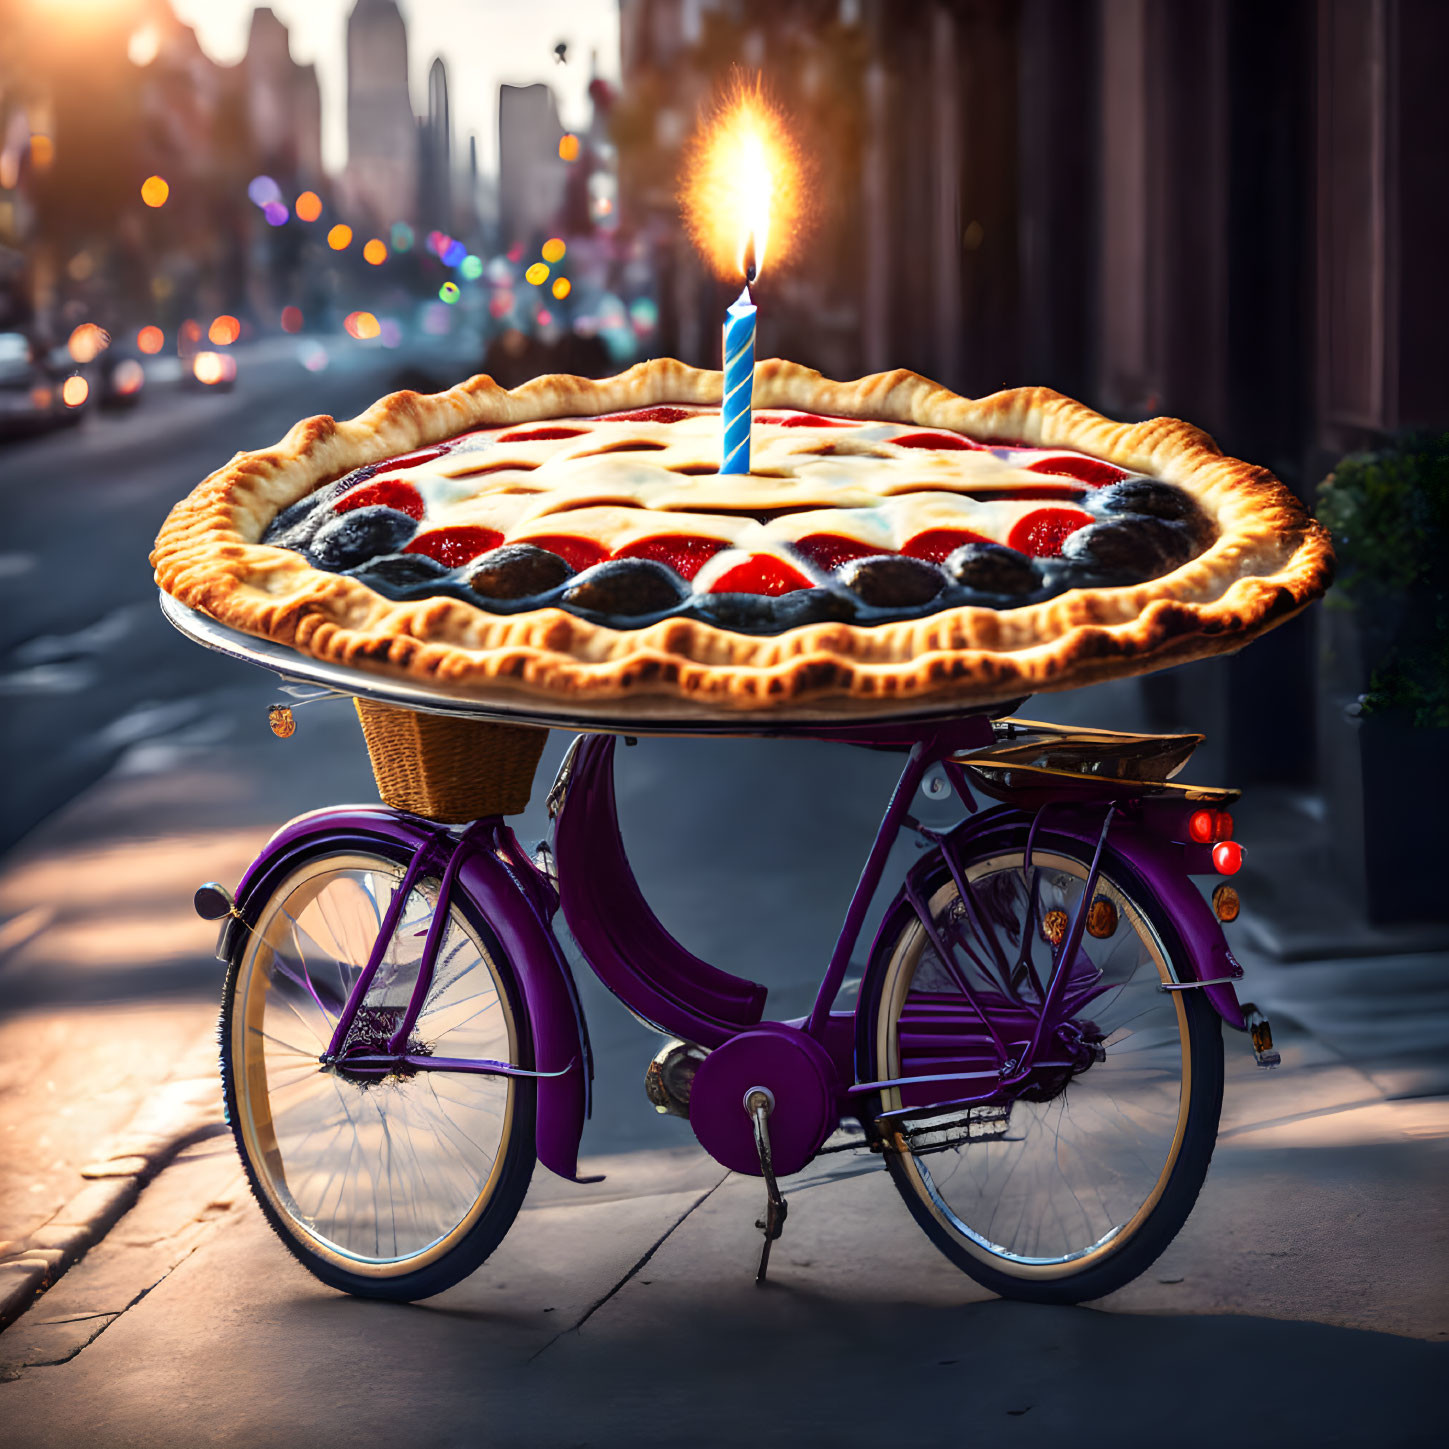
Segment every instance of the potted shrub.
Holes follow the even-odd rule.
[[[1355,734],[1357,748],[1344,752],[1341,741],[1325,740],[1325,759],[1356,762],[1358,771],[1342,770],[1330,793],[1340,845],[1358,846],[1369,918],[1377,922],[1449,919],[1449,896],[1440,859],[1449,770],[1449,521],[1449,434],[1403,434],[1375,450],[1346,456],[1319,488],[1318,516],[1332,531],[1339,564],[1338,587],[1326,600],[1326,680],[1340,696],[1328,729]]]

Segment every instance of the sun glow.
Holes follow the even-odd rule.
[[[684,155],[680,200],[690,237],[713,268],[723,276],[750,276],[751,261],[755,271],[762,269],[767,253],[775,263],[787,259],[798,239],[804,222],[804,191],[800,155],[782,117],[757,81],[738,84],[692,136]]]

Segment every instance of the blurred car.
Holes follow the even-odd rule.
[[[98,405],[103,409],[128,409],[140,402],[148,379],[147,364],[137,350],[114,344],[98,357],[95,367]]]
[[[22,332],[0,333],[0,441],[30,436],[80,421],[90,392],[90,383],[75,372],[69,376],[47,364]]]

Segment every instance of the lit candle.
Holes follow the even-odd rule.
[[[755,358],[756,308],[749,291],[749,283],[754,277],[753,245],[749,245],[745,266],[746,284],[737,300],[727,310],[723,334],[724,373],[722,411],[723,441],[722,474],[748,474],[750,470],[753,374]]]
[[[750,473],[750,435],[757,310],[749,291],[769,249],[772,259],[787,254],[796,237],[803,204],[796,153],[780,114],[771,106],[758,82],[739,86],[693,138],[687,150],[681,195],[686,224],[700,250],[721,276],[743,276],[745,286],[736,302],[727,309],[723,333],[722,474]]]

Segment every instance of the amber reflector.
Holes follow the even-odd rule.
[[[1099,895],[1094,898],[1089,908],[1086,920],[1086,929],[1091,936],[1101,939],[1112,936],[1117,928],[1118,914],[1115,904],[1105,896]]]
[[[1064,910],[1054,908],[1046,913],[1042,921],[1041,930],[1043,937],[1054,947],[1060,945],[1065,936],[1068,925],[1068,917]]]
[[[1237,919],[1240,911],[1240,898],[1235,888],[1224,882],[1215,889],[1212,895],[1212,904],[1216,915],[1222,922],[1231,922]]]

